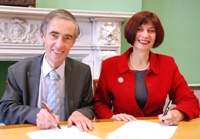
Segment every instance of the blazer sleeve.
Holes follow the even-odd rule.
[[[193,118],[198,117],[200,112],[199,101],[197,97],[195,96],[194,91],[189,88],[187,83],[183,76],[180,72],[177,65],[176,65],[174,61],[171,65],[172,67],[173,65],[174,72],[173,70],[174,75],[172,81],[172,86],[170,90],[169,95],[170,99],[172,99],[174,104],[177,106],[172,109],[176,109],[180,111],[181,111],[187,115],[187,117],[186,119],[190,120]]]
[[[0,115],[2,120],[4,124],[16,124],[29,123],[36,124],[36,115],[40,110],[39,108],[35,107],[29,105],[29,100],[28,96],[27,91],[23,90],[23,88],[20,88],[18,83],[23,81],[19,79],[23,79],[25,75],[21,75],[19,71],[21,78],[16,78],[13,73],[14,67],[13,68],[9,67],[7,77],[8,85],[0,102]]]

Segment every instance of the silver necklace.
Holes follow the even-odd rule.
[[[131,53],[130,60],[131,65],[135,70],[139,71],[143,71],[148,69],[150,65],[150,62],[148,62],[147,66],[145,68],[141,69],[136,68],[133,64],[131,59],[132,55]]]

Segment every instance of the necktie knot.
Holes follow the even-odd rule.
[[[55,70],[51,70],[53,71],[50,71],[49,76],[50,74],[50,79],[53,80],[58,79],[59,75],[58,74]]]

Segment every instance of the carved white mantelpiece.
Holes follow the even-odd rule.
[[[68,10],[75,16],[77,20],[80,27],[81,33],[77,39],[75,45],[71,50],[69,56],[90,65],[92,72],[93,79],[99,77],[100,68],[102,60],[112,56],[120,54],[121,46],[121,23],[126,19],[132,17],[133,13],[106,12],[93,11]],[[41,42],[39,33],[40,27],[41,22],[45,15],[55,9],[37,8],[20,7],[8,6],[0,6],[0,61],[17,61],[26,57],[35,56],[44,53],[44,49]]]

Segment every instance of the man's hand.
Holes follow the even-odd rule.
[[[37,122],[37,127],[39,127],[41,129],[49,129],[53,127],[57,127],[57,123],[59,123],[59,117],[57,115],[53,114],[54,116],[54,117],[45,109],[41,109],[39,113],[37,115],[36,124]]]
[[[88,128],[89,130],[93,130],[94,128],[93,124],[92,123],[89,119],[79,112],[78,111],[74,111],[68,119],[68,123],[67,127],[71,127],[74,123],[80,131],[83,131],[88,132]]]

